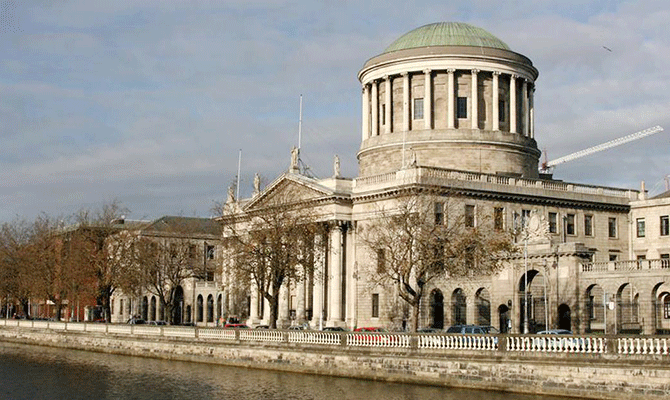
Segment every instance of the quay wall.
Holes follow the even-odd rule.
[[[351,346],[348,337],[352,333],[334,334],[336,339],[329,344],[292,343],[287,337],[294,332],[280,331],[264,332],[253,340],[241,340],[239,331],[217,329],[233,335],[221,340],[198,337],[168,337],[149,334],[136,334],[130,335],[105,332],[87,332],[83,329],[68,330],[0,325],[0,341],[76,349],[108,353],[244,367],[385,381],[503,391],[532,394],[541,394],[603,399],[670,399],[670,356],[655,354],[621,354],[611,346],[603,348],[604,352],[579,353],[560,352],[509,351],[506,339],[494,349],[478,350],[421,348],[417,335],[405,335],[408,346]]]

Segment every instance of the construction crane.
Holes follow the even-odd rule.
[[[655,134],[664,130],[661,126],[655,126],[608,142],[589,148],[561,157],[551,161],[546,161],[546,150],[545,153],[545,159],[540,168],[540,173],[551,173],[551,172],[555,166],[563,163],[595,153],[614,147]]]

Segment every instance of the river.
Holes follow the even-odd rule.
[[[401,400],[531,400],[556,400],[560,397],[535,396],[401,384],[248,369],[215,365],[116,355],[0,342],[0,399],[92,399],[96,400],[117,399],[258,399],[279,400],[292,399],[299,400],[338,399],[355,400],[360,399]]]

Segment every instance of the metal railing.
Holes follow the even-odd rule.
[[[361,187],[372,185],[386,184],[394,182],[407,182],[408,177],[419,182],[424,178],[428,178],[442,180],[475,181],[500,185],[527,187],[555,191],[608,196],[629,199],[636,199],[638,191],[633,190],[562,182],[547,180],[509,177],[497,175],[432,167],[417,167],[413,169],[356,178],[355,185]]]
[[[164,326],[112,324],[26,320],[0,319],[0,327],[6,327],[30,330],[42,330],[124,336],[139,336],[170,339],[181,338],[193,339],[201,341],[244,343],[262,342],[279,344],[287,343],[345,347],[346,348],[370,348],[411,349],[426,353],[444,351],[513,352],[526,355],[531,354],[591,355],[614,354],[625,356],[670,356],[670,337],[658,336],[613,336],[589,335],[472,335],[433,333],[345,332],[299,331],[262,329],[231,329],[204,327]]]

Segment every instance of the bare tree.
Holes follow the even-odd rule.
[[[410,329],[417,331],[421,303],[426,286],[437,279],[487,275],[496,272],[501,266],[500,259],[515,251],[511,234],[494,228],[493,219],[481,213],[476,213],[475,207],[464,203],[463,199],[445,192],[441,194],[415,190],[403,193],[389,209],[382,209],[361,229],[363,242],[369,247],[374,264],[369,266],[371,283],[385,286],[393,284],[398,294],[412,309]]]
[[[199,267],[203,262],[201,252],[197,250],[197,246],[189,238],[175,237],[143,237],[134,244],[134,252],[135,260],[132,264],[132,270],[126,270],[124,276],[133,277],[132,281],[126,280],[122,288],[125,293],[139,293],[146,291],[156,295],[159,299],[171,324],[182,323],[175,318],[175,312],[177,308],[176,290],[189,278],[199,277],[198,273],[203,269]]]
[[[314,238],[323,228],[309,206],[301,203],[294,193],[281,194],[279,193],[268,199],[261,208],[246,212],[236,211],[227,212],[222,218],[224,225],[224,236],[228,250],[233,257],[232,270],[243,281],[251,279],[252,285],[264,299],[268,301],[270,307],[269,324],[276,329],[281,287],[289,282],[299,282],[306,278],[313,269],[313,248]]]
[[[4,296],[7,300],[6,309],[8,313],[10,308],[10,301],[18,301],[21,307],[23,315],[30,316],[29,304],[33,291],[32,281],[33,277],[32,266],[30,256],[31,226],[26,221],[17,218],[13,221],[2,224],[0,228],[0,287]]]
[[[61,320],[63,303],[69,296],[71,287],[68,283],[69,278],[80,279],[74,274],[70,274],[64,263],[63,242],[64,244],[63,227],[63,218],[53,218],[45,214],[40,214],[31,226],[31,239],[28,247],[32,278],[33,296],[45,302],[50,301],[55,305],[56,319]]]
[[[132,259],[132,242],[135,238],[130,234],[118,235],[119,232],[136,229],[133,225],[125,225],[123,216],[129,211],[115,200],[105,204],[98,211],[81,210],[75,218],[78,226],[70,233],[70,261],[88,269],[88,271],[95,280],[96,296],[101,307],[103,316],[107,322],[111,322],[111,297],[119,285],[119,280],[123,277],[122,273],[123,269]]]

